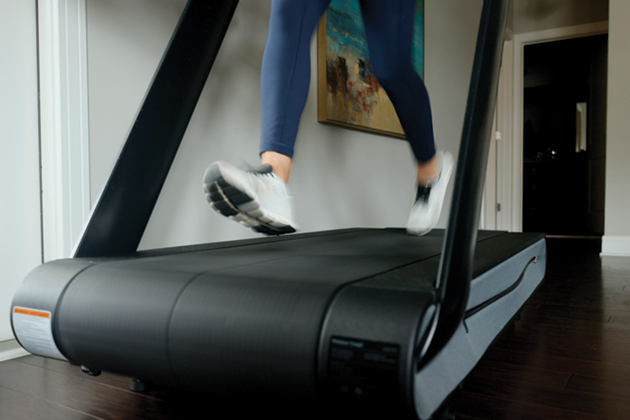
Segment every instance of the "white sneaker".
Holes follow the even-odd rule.
[[[296,232],[296,225],[293,221],[292,198],[284,181],[272,172],[272,166],[266,165],[254,171],[244,171],[226,162],[219,161],[212,164],[206,171],[204,177],[204,190],[208,200],[216,211],[229,218],[251,228],[257,232],[269,235],[277,235]]]
[[[424,235],[431,231],[435,226],[439,219],[447,188],[453,169],[453,156],[448,152],[443,152],[439,151],[438,155],[440,166],[440,172],[436,181],[426,187],[418,186],[415,201],[411,209],[409,219],[407,225],[407,232],[411,234],[420,235]]]

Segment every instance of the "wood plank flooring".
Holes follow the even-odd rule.
[[[630,419],[630,258],[599,257],[599,242],[591,240],[549,239],[547,276],[545,282],[523,310],[520,319],[506,331],[467,379],[453,401],[456,418],[473,420],[486,419],[603,419]],[[207,395],[156,387],[142,394],[129,391],[130,378],[107,373],[95,378],[82,373],[78,367],[65,362],[31,356],[0,363],[0,419],[169,419],[227,417],[213,412]]]
[[[458,419],[630,419],[630,258],[612,257],[598,257],[599,241],[588,240],[548,239],[548,262],[546,281],[522,311],[521,319],[512,326],[486,355],[465,382],[461,393],[455,402]]]

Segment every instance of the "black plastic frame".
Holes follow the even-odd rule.
[[[136,251],[209,74],[239,0],[189,0],[180,19],[109,179],[92,213],[74,254],[74,258],[87,257],[104,257],[130,253]]]
[[[419,368],[424,365],[443,348],[462,322],[469,295],[478,224],[480,214],[497,93],[505,33],[505,27],[510,0],[484,0],[478,35],[458,160],[450,215],[436,285],[436,297],[437,311],[432,323],[426,332],[419,346]]]

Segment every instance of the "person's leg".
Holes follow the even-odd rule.
[[[411,58],[416,0],[361,0],[362,10],[371,60],[377,80],[384,87],[393,103],[417,162],[417,180],[419,185],[427,185],[437,177],[439,170],[439,165],[435,149],[431,108],[427,90],[422,80],[413,68]]]
[[[311,69],[310,52],[311,37],[330,0],[273,0],[270,22],[269,34],[262,65],[261,84],[262,124],[260,150],[262,163],[271,165],[275,173],[286,182],[289,178],[295,142],[301,115],[307,99],[310,82],[310,73]]]
[[[389,96],[396,110],[417,162],[416,180],[417,184],[416,200],[411,210],[407,226],[408,232],[421,235],[427,233],[436,225],[439,218],[453,164],[452,156],[447,152],[436,154],[433,132],[432,116],[428,93],[422,80],[413,68],[411,57],[416,4],[416,0],[361,0],[361,3],[370,55],[376,77]]]
[[[244,171],[226,162],[215,162],[207,170],[204,176],[204,189],[208,200],[216,211],[260,233],[275,235],[294,232],[297,226],[293,220],[292,199],[287,187],[292,163],[293,149],[300,119],[307,97],[310,81],[310,42],[313,31],[330,0],[272,0],[272,8],[269,35],[263,61],[261,80],[262,124],[260,149],[263,166],[256,170]]]

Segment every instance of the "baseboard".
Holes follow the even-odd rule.
[[[602,238],[602,249],[601,256],[630,256],[630,236],[618,236],[604,235]]]
[[[18,344],[17,340],[13,339],[14,340],[9,340],[0,342],[0,362],[28,355],[29,353],[25,350]]]

